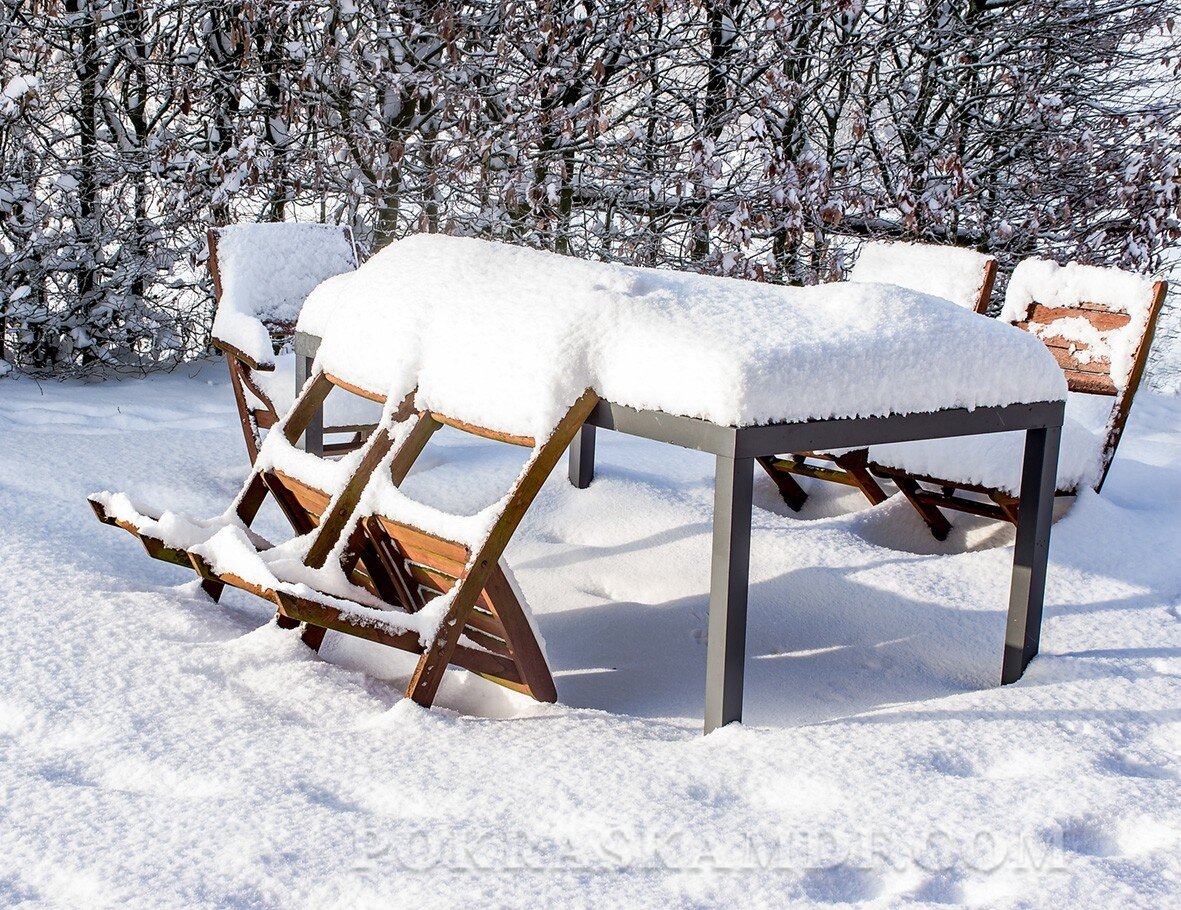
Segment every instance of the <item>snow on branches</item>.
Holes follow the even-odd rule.
[[[1161,269],[1181,230],[1181,87],[1169,0],[586,0],[576,3],[437,0],[0,0],[0,355],[27,369],[63,373],[94,365],[164,366],[203,351],[211,318],[202,239],[205,226],[239,220],[344,222],[369,250],[417,230],[473,234],[589,257],[797,284],[839,278],[860,238],[882,236],[966,245],[996,254],[1006,268],[1032,253],[1146,270]]]

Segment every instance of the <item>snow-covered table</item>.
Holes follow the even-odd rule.
[[[358,271],[324,282],[307,301],[295,339],[298,387],[311,375],[312,360],[369,388],[382,387],[386,373],[414,370],[424,394],[476,424],[491,407],[527,434],[589,386],[602,397],[570,452],[570,479],[581,488],[593,479],[594,428],[608,429],[713,453],[716,463],[705,717],[706,732],[742,717],[754,459],[761,456],[1018,430],[1027,434],[1001,682],[1016,681],[1038,650],[1057,460],[1066,392],[1061,373],[1040,342],[1023,332],[941,301],[888,285],[837,285],[797,289],[594,263],[477,241],[434,236],[393,243]],[[301,442],[310,451],[322,450],[322,422],[316,418]]]

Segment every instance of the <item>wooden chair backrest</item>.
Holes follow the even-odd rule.
[[[280,417],[275,404],[252,375],[255,370],[268,371],[275,369],[272,365],[261,364],[225,339],[214,338],[212,343],[227,356],[231,380],[244,438],[251,462],[256,461],[262,438],[262,432],[276,424]],[[208,257],[207,266],[212,280],[215,304],[220,305],[223,293],[224,281],[222,266],[218,257],[218,250],[223,228],[212,227],[207,230]],[[272,347],[276,351],[291,338],[295,330],[295,322],[288,320],[276,320],[261,316],[260,320],[270,336]],[[341,226],[340,230],[355,259],[359,263],[352,233],[348,226]],[[260,406],[255,406],[250,399],[254,399]]]
[[[959,305],[981,314],[987,313],[997,271],[997,263],[994,257],[960,247],[946,245],[872,240],[862,245],[858,259],[848,274],[849,281],[870,281],[891,283],[924,293],[946,298]],[[966,296],[954,294],[940,275],[932,275],[926,265],[933,260],[941,260],[943,273],[971,271],[973,291]]]
[[[1023,318],[1006,302],[1006,315],[1017,326],[1036,335],[1054,356],[1066,377],[1070,393],[1111,397],[1112,401],[1107,433],[1102,454],[1102,468],[1094,489],[1101,489],[1115,454],[1146,366],[1157,321],[1167,293],[1166,281],[1154,281],[1147,292],[1146,308],[1134,307],[1132,303],[1109,300],[1094,302],[1079,294],[1079,299],[1065,299],[1057,293],[1048,305],[1036,299],[1024,305]],[[1126,371],[1118,370],[1109,355],[1111,344],[1128,344],[1133,353]],[[1133,320],[1138,312],[1143,312],[1143,318]],[[1033,260],[1039,267],[1045,263]]]
[[[207,230],[207,242],[208,250],[207,265],[213,284],[215,304],[220,304],[225,284],[223,269],[218,257],[218,246],[225,227],[212,227]],[[274,319],[265,314],[260,314],[259,319],[271,334],[272,341],[276,349],[291,338],[296,328],[295,321]],[[352,252],[355,265],[359,265],[360,261],[351,229],[346,225],[341,225],[338,230]],[[228,343],[223,340],[214,342],[221,348]],[[260,367],[247,357],[252,368],[256,369]]]
[[[1112,364],[1109,358],[1094,352],[1085,340],[1072,339],[1055,331],[1057,326],[1064,326],[1080,319],[1086,320],[1101,336],[1127,328],[1132,320],[1128,312],[1115,310],[1101,305],[1082,302],[1078,306],[1064,307],[1053,307],[1038,303],[1031,305],[1027,319],[1013,324],[1037,335],[1055,357],[1067,380],[1070,392],[1115,396],[1120,392],[1112,377]]]

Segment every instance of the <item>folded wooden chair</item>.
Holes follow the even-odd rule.
[[[242,533],[240,541],[262,556],[272,545],[247,530],[267,493],[273,494],[297,533],[311,536],[301,564],[309,570],[324,570],[333,559],[355,591],[319,590],[302,573],[292,581],[218,570],[202,547],[175,548],[155,533],[156,518],[118,515],[109,496],[92,497],[91,504],[101,521],[125,528],[141,539],[150,556],[195,569],[214,598],[227,583],[275,603],[281,626],[304,624],[304,642],[317,649],[327,628],[421,655],[406,694],[422,705],[431,705],[447,666],[453,664],[542,701],[556,700],[554,683],[520,593],[502,556],[505,548],[544,481],[598,400],[588,389],[543,441],[512,435],[426,411],[415,413],[410,395],[370,437],[340,489],[331,494],[300,476],[299,461],[316,457],[303,452],[282,470],[270,465],[267,448],[235,504],[235,514]],[[480,534],[462,542],[372,506],[374,488],[396,490],[435,431],[445,424],[486,438],[532,448],[531,457],[503,500],[480,514]],[[309,382],[280,428],[285,442],[293,445],[334,386],[377,400],[381,396],[320,372]],[[418,504],[415,515],[432,515],[444,523],[458,518]]]
[[[847,277],[847,281],[893,284],[945,299],[984,315],[988,309],[997,269],[996,258],[970,249],[943,245],[877,241],[869,241],[862,246],[855,264]],[[875,506],[888,497],[869,469],[867,450],[861,449],[842,453],[806,452],[789,454],[786,458],[764,456],[757,460],[777,486],[785,502],[795,511],[800,511],[808,496],[793,474],[855,487]]]
[[[1005,305],[1000,317],[1040,337],[1065,372],[1069,391],[1061,440],[1056,495],[1073,495],[1086,484],[1100,491],[1110,468],[1146,365],[1156,324],[1167,290],[1166,283],[1121,270],[1075,265],[1062,267],[1048,260],[1029,259],[1018,266],[1009,285]],[[871,447],[868,466],[875,473],[893,480],[939,540],[947,537],[951,524],[941,510],[950,509],[1016,523],[1022,459],[1022,433],[1008,433],[943,440],[931,440]]]
[[[252,463],[257,456],[265,430],[275,425],[294,400],[296,387],[294,355],[278,353],[291,339],[299,313],[308,294],[322,281],[357,267],[358,261],[349,227],[318,224],[275,223],[234,225],[208,229],[208,262],[217,306],[211,342],[226,355],[243,434]],[[324,435],[337,438],[325,444],[326,453],[337,455],[357,448],[375,423],[373,409],[351,403],[340,413],[328,412]]]

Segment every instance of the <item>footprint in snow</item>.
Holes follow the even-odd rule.
[[[913,893],[913,898],[919,902],[938,904],[959,904],[963,902],[965,895],[962,883],[961,876],[950,871],[945,871],[932,876],[922,883]]]
[[[925,756],[917,757],[916,764],[925,765],[935,772],[947,776],[962,778],[974,777],[979,773],[975,762],[968,756],[951,751],[943,750],[936,750]]]
[[[1096,857],[1110,857],[1119,856],[1122,852],[1118,836],[1113,824],[1102,822],[1096,819],[1083,817],[1071,819],[1062,822],[1056,831],[1049,832],[1049,839],[1057,846],[1068,852],[1083,856]]]
[[[1102,757],[1097,764],[1100,769],[1114,775],[1149,780],[1176,780],[1180,777],[1175,769],[1153,762],[1143,760],[1119,753],[1111,753]]]
[[[841,865],[835,867],[811,870],[804,875],[800,883],[803,892],[810,899],[817,902],[839,904],[871,900],[881,893],[883,887],[882,878],[872,871]]]

